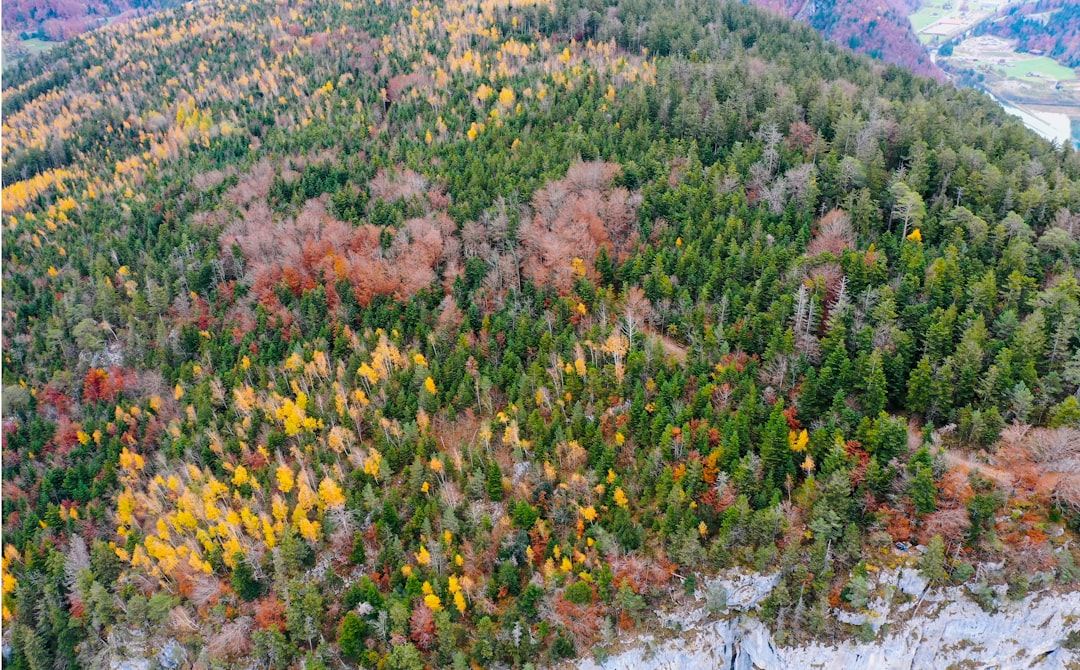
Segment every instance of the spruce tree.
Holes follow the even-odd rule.
[[[761,456],[765,478],[770,487],[777,491],[783,487],[788,476],[794,476],[795,468],[788,440],[788,427],[786,419],[783,413],[783,400],[779,400],[774,404],[762,436]]]

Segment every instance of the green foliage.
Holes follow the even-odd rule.
[[[405,643],[394,647],[387,658],[385,666],[386,670],[422,670],[424,666],[423,658],[417,648],[412,643]]]
[[[515,526],[522,529],[527,530],[531,529],[540,515],[538,510],[534,507],[523,501],[519,501],[513,508],[511,513]]]
[[[1022,572],[1012,575],[1008,582],[1006,595],[1012,600],[1022,600],[1028,595],[1030,588],[1030,577]]]
[[[1077,579],[1078,573],[1075,558],[1072,552],[1069,548],[1063,548],[1057,552],[1057,578],[1060,583],[1067,584],[1073,583]]]
[[[788,479],[794,475],[794,466],[788,442],[788,427],[783,411],[783,403],[778,401],[773,407],[765,426],[761,449],[761,456],[766,478],[772,486],[772,490],[780,490],[788,483]]]
[[[292,659],[296,655],[296,650],[283,633],[275,629],[254,631],[252,638],[254,647],[253,656],[261,666],[278,670],[284,670],[290,667]]]
[[[1075,396],[1070,396],[1051,409],[1051,417],[1049,423],[1050,427],[1055,428],[1065,426],[1080,427],[1080,403]]]
[[[312,642],[319,634],[319,625],[323,612],[323,599],[317,588],[313,585],[294,582],[289,586],[290,598],[285,611],[286,627],[292,639],[305,641],[310,648]]]
[[[997,598],[995,590],[985,581],[981,581],[969,588],[969,591],[977,603],[985,612],[992,613],[997,610]]]
[[[844,591],[844,595],[849,604],[857,610],[865,608],[868,602],[869,590],[869,582],[865,574],[855,574],[849,581]]]
[[[147,606],[147,614],[149,619],[152,624],[159,625],[165,623],[171,609],[179,604],[179,599],[166,593],[155,593],[149,600]]]
[[[589,583],[585,581],[577,581],[566,588],[565,597],[569,602],[579,605],[583,605],[591,603],[594,597],[593,589]]]
[[[555,659],[567,659],[574,658],[577,654],[573,641],[569,637],[561,632],[556,638],[552,646],[552,654]]]
[[[348,612],[343,619],[339,628],[338,644],[343,655],[355,661],[359,661],[366,656],[367,648],[365,644],[365,639],[368,634],[368,624],[354,612]]]
[[[290,572],[296,572],[305,567],[309,567],[313,565],[315,560],[315,555],[310,546],[295,531],[291,531],[282,539],[281,546],[281,555],[287,567]]]
[[[953,583],[961,584],[966,583],[975,573],[975,568],[971,563],[961,562],[953,569],[952,576]]]
[[[920,467],[910,484],[909,492],[916,511],[920,514],[928,514],[937,510],[937,489],[931,468],[927,467]]]
[[[991,100],[852,57],[798,26],[736,3],[606,0],[589,4],[419,5],[357,2],[290,7],[256,0],[242,4],[190,4],[72,41],[50,65],[26,61],[5,79],[4,226],[4,538],[13,667],[95,667],[119,628],[156,630],[183,611],[205,632],[241,616],[258,621],[249,662],[260,667],[320,667],[340,655],[368,668],[516,666],[571,657],[596,642],[551,612],[560,594],[598,621],[642,620],[672,592],[673,574],[701,573],[710,611],[726,608],[726,593],[706,576],[716,568],[778,569],[783,579],[766,604],[770,621],[790,621],[790,641],[833,630],[833,596],[859,609],[868,602],[867,552],[911,533],[901,520],[914,508],[916,530],[958,506],[944,457],[908,448],[910,428],[932,442],[992,449],[1012,420],[1050,428],[1080,426],[1076,214],[1080,209],[1080,162],[1024,131]],[[993,523],[1005,498],[978,481],[967,504],[974,561],[998,552]],[[934,543],[920,568],[936,584],[947,574]],[[208,646],[200,631],[182,640],[192,659]],[[1073,575],[1072,554],[1059,558],[1059,579]],[[486,32],[461,34],[475,18]],[[233,585],[208,597],[215,579]],[[1031,529],[1021,518],[1009,536]]]
[[[996,491],[986,493],[978,493],[972,496],[966,503],[969,519],[971,524],[968,533],[968,541],[974,545],[987,531],[992,531],[994,516],[1005,502],[1004,495]]]
[[[632,617],[637,619],[647,606],[643,596],[634,592],[632,588],[626,584],[622,584],[616,594],[615,604],[621,609]]]
[[[1080,630],[1072,630],[1067,633],[1065,638],[1061,643],[1062,647],[1068,649],[1073,650],[1080,649]]]
[[[945,546],[943,537],[939,534],[934,536],[926,547],[919,559],[919,567],[921,575],[930,585],[939,586],[945,584],[949,578],[945,562]]]
[[[262,595],[264,588],[263,584],[255,577],[254,571],[244,555],[239,552],[233,556],[237,566],[233,569],[231,580],[232,587],[243,600],[250,601],[255,599]]]
[[[502,474],[498,465],[493,461],[488,464],[486,472],[485,488],[490,499],[494,501],[501,501],[504,495],[503,491]]]
[[[366,563],[367,559],[366,551],[363,536],[360,532],[355,532],[353,539],[352,548],[349,554],[349,562],[353,565],[362,565]]]

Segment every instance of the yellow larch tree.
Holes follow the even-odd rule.
[[[319,502],[320,506],[324,511],[327,509],[343,509],[345,505],[346,501],[344,494],[339,486],[331,478],[327,477],[320,482],[319,489]]]

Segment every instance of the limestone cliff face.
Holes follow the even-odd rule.
[[[1045,590],[1018,601],[1006,600],[1002,586],[997,611],[989,613],[980,608],[961,586],[931,591],[913,569],[900,569],[881,573],[878,583],[879,598],[871,602],[867,613],[855,616],[833,613],[852,623],[870,623],[880,634],[872,643],[846,642],[835,647],[819,644],[791,647],[776,646],[768,627],[755,617],[755,610],[776,583],[775,577],[756,575],[729,576],[719,580],[729,594],[727,606],[710,616],[699,597],[698,608],[664,615],[665,632],[659,635],[628,640],[602,664],[590,659],[577,663],[578,670],[668,670],[700,668],[794,670],[808,668],[866,670],[899,670],[959,667],[1013,669],[1028,668],[1080,668],[1080,654],[1061,645],[1068,633],[1080,630],[1080,590]],[[893,598],[901,591],[911,598]]]

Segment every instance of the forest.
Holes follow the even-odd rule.
[[[13,0],[4,4],[2,11],[5,48],[11,46],[16,53],[21,52],[19,40],[33,38],[62,41],[112,21],[124,20],[176,4],[177,0]]]
[[[945,74],[923,46],[914,30],[908,16],[920,6],[918,0],[753,0],[752,4],[811,25],[830,41],[859,53],[864,53],[881,60],[911,69],[915,73],[945,81]]]
[[[1009,39],[1015,39],[1021,51],[1045,54],[1071,69],[1080,67],[1080,7],[1065,0],[1039,0],[1030,4],[1012,8],[977,25],[972,31],[976,34],[993,34]]]
[[[671,3],[666,0],[251,0],[238,4],[201,0],[82,35],[5,73],[3,96],[3,634],[10,668],[100,668],[147,657],[210,668],[532,668],[605,651],[654,620],[657,608],[686,604],[718,571],[734,569],[781,575],[761,614],[781,644],[875,636],[845,615],[866,610],[872,579],[898,543],[923,546],[917,567],[932,586],[960,585],[983,607],[1075,582],[1080,499],[1080,155],[1044,142],[990,99],[824,43],[813,29],[738,3]]]

